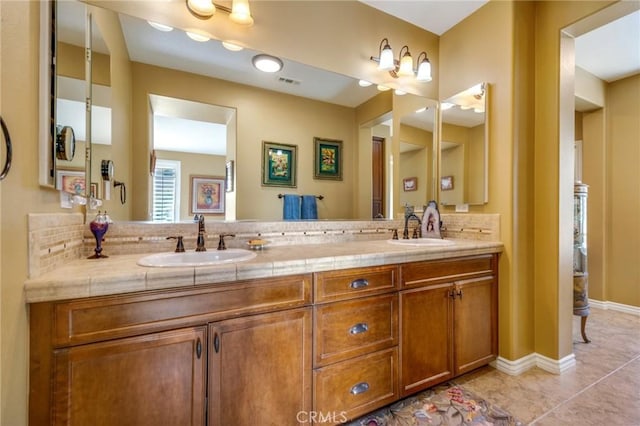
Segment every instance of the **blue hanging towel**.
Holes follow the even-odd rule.
[[[302,195],[302,204],[301,209],[302,219],[318,219],[316,197],[313,195]]]
[[[283,204],[283,220],[299,220],[301,217],[300,196],[293,194],[285,194]]]

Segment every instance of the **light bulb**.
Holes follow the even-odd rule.
[[[234,22],[238,24],[251,26],[254,22],[254,21],[251,15],[250,8],[248,0],[233,0],[232,7],[232,11],[230,15],[230,19]]]
[[[414,74],[413,69],[413,61],[408,49],[403,56],[402,56],[398,72],[398,75],[403,76],[411,76]]]
[[[205,42],[211,39],[207,36],[199,33],[197,33],[190,31],[186,31],[187,36],[193,40],[196,41],[201,42]]]
[[[387,42],[381,51],[379,61],[378,69],[386,71],[395,70],[395,65],[393,56],[393,52],[391,48]]]
[[[189,11],[197,17],[202,18],[209,18],[214,15],[216,9],[214,4],[212,0],[187,0],[187,7]]]
[[[222,41],[221,43],[225,49],[232,51],[239,51],[243,50],[243,47],[239,45],[232,42],[226,41]]]
[[[432,80],[431,71],[431,65],[429,60],[425,58],[424,60],[420,62],[417,73],[416,80],[422,82],[428,82]]]

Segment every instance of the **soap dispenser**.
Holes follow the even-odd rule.
[[[94,249],[95,253],[94,255],[87,257],[90,259],[108,258],[108,256],[102,254],[102,248],[101,244],[109,226],[110,219],[106,212],[102,214],[99,210],[96,217],[89,223],[90,229],[96,240],[96,248]]]

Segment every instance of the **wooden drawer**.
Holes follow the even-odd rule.
[[[86,299],[79,299],[67,302],[56,302],[51,305],[51,321],[53,321],[53,344],[57,347],[135,335],[220,320],[237,316],[309,305],[311,301],[311,274],[275,278],[240,281],[227,284],[217,284],[177,290],[166,290],[126,295],[98,297]]]
[[[496,255],[481,255],[470,257],[433,261],[415,262],[402,265],[401,269],[402,279],[402,288],[408,288],[426,286],[463,279],[486,274],[489,275],[496,274],[497,260]]]
[[[395,265],[361,268],[314,273],[314,302],[317,303],[348,299],[393,291],[398,288],[399,266]]]
[[[398,377],[397,373],[398,357],[397,347],[388,349],[314,370],[314,411],[324,415],[333,414],[337,421],[352,419],[393,402],[398,399]]]
[[[397,345],[398,337],[398,294],[387,294],[354,300],[314,306],[314,366],[318,367],[374,351]]]

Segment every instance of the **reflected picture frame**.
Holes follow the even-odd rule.
[[[223,214],[225,211],[225,177],[215,176],[191,175],[189,176],[190,183],[190,214]]]
[[[262,164],[262,186],[287,187],[296,187],[297,149],[297,145],[292,145],[263,141],[262,146],[263,155]]]
[[[314,179],[338,180],[342,180],[342,141],[317,137],[314,137]]]
[[[403,189],[405,192],[416,191],[417,189],[417,177],[411,177],[407,178],[403,178]]]
[[[56,168],[56,187],[62,191],[76,195],[82,195],[86,194],[86,178],[84,169],[80,168]]]
[[[442,191],[453,190],[454,188],[454,177],[452,176],[444,176],[442,177],[441,178],[440,184],[440,188]]]

